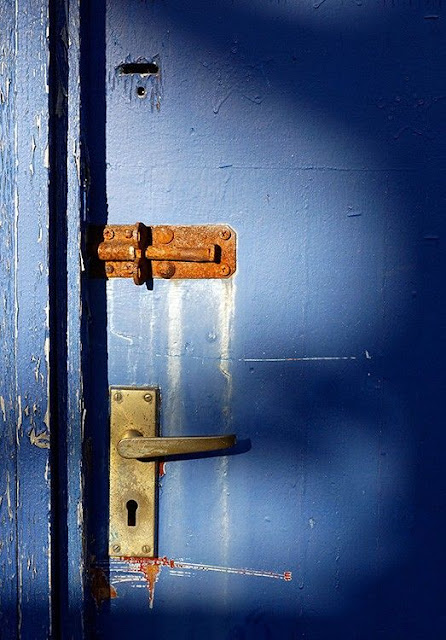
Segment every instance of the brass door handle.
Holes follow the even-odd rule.
[[[233,446],[236,440],[235,435],[223,435],[184,437],[156,437],[159,431],[160,401],[159,389],[154,387],[132,387],[121,386],[110,388],[110,420],[109,527],[109,556],[114,557],[140,558],[157,556],[156,543],[157,492],[161,475],[155,459],[222,450],[222,455],[227,455],[225,449]]]
[[[121,440],[117,443],[117,450],[121,457],[128,459],[156,459],[154,458],[204,452],[230,448],[236,444],[236,435],[180,437],[144,437],[141,433],[133,429],[126,432]]]

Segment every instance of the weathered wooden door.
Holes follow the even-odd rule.
[[[79,16],[77,2],[19,2],[1,5],[0,137],[2,269],[0,419],[2,425],[1,514],[1,634],[6,638],[157,637],[161,639],[310,639],[444,638],[444,523],[444,277],[445,37],[440,1],[320,2],[89,0]],[[231,455],[168,461],[159,480],[158,553],[154,559],[108,558],[109,386],[157,387],[160,391],[162,435],[238,434],[239,446]],[[233,278],[211,281],[155,280],[151,289],[122,279],[90,280],[83,233],[89,224],[131,224],[139,220],[147,224],[228,224],[237,235],[237,270]],[[122,73],[123,63],[151,64],[151,74]]]
[[[321,638],[422,637],[423,617],[410,612],[415,600],[408,583],[415,579],[412,552],[432,534],[418,527],[420,499],[427,499],[421,475],[429,474],[430,446],[418,453],[427,398],[436,393],[436,378],[427,362],[419,331],[436,331],[432,282],[438,282],[439,208],[431,190],[444,194],[439,160],[444,153],[443,102],[438,73],[444,56],[444,37],[437,6],[332,2],[309,3],[233,2],[93,2],[90,101],[91,212],[90,220],[99,223],[194,224],[227,223],[237,232],[238,260],[236,276],[222,281],[155,281],[151,290],[120,279],[90,285],[96,397],[106,398],[108,385],[154,385],[162,391],[161,430],[164,436],[235,432],[246,446],[235,455],[167,463],[159,485],[159,560],[152,566],[126,559],[110,561],[111,603],[99,605],[98,628],[104,638],[141,630],[161,638]],[[124,63],[151,63],[152,74],[122,73]],[[108,429],[95,423],[95,457],[99,455]],[[108,489],[96,473],[96,505]],[[104,581],[97,579],[96,600],[102,601]],[[436,629],[442,625],[432,596]],[[106,545],[106,525],[97,523]]]

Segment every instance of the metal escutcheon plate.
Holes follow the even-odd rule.
[[[113,557],[154,557],[156,553],[156,540],[155,529],[157,492],[156,488],[157,462],[151,461],[129,460],[119,455],[117,445],[127,431],[135,430],[145,437],[156,437],[158,430],[159,389],[151,387],[143,388],[110,387],[110,446],[109,555]]]

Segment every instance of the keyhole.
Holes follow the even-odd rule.
[[[128,526],[136,526],[136,512],[138,508],[138,503],[134,500],[129,500],[126,505],[127,509],[127,522]]]

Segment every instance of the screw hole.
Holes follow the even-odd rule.
[[[138,97],[143,98],[146,94],[146,89],[142,86],[138,86],[136,90]]]

